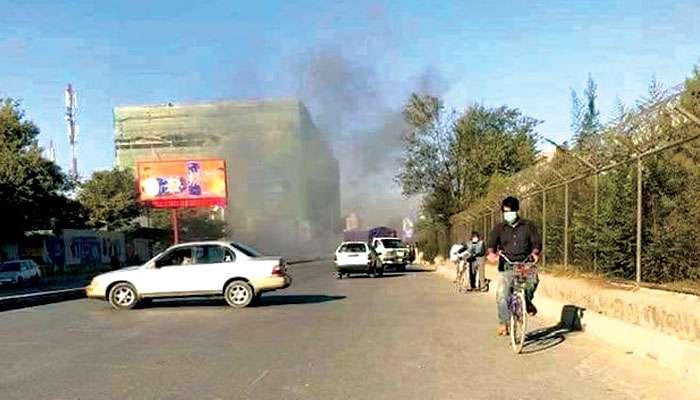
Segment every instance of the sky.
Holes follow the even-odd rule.
[[[569,139],[571,89],[582,92],[588,73],[597,81],[603,117],[610,114],[617,98],[628,104],[641,97],[652,76],[668,86],[683,82],[700,59],[700,2],[694,1],[442,1],[293,1],[111,1],[0,1],[0,95],[19,99],[27,116],[41,128],[40,144],[55,141],[60,165],[67,169],[69,154],[64,116],[63,90],[69,81],[78,89],[79,169],[84,177],[94,170],[112,168],[114,161],[112,110],[114,106],[227,99],[297,96],[304,83],[298,72],[310,55],[329,49],[368,71],[366,84],[376,86],[385,107],[398,109],[426,72],[440,83],[440,93],[449,106],[459,110],[476,101],[490,106],[508,105],[543,121],[538,131],[544,136],[561,141]]]

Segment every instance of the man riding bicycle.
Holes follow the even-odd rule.
[[[535,224],[529,220],[521,219],[518,214],[519,208],[519,199],[512,197],[508,197],[502,201],[501,210],[503,214],[503,222],[496,225],[489,236],[487,244],[487,259],[492,264],[498,262],[499,275],[496,295],[499,325],[497,333],[502,336],[508,334],[507,324],[510,318],[507,300],[512,289],[513,267],[502,258],[500,253],[513,262],[521,262],[530,259],[537,264],[539,260],[542,246],[539,233]],[[538,312],[532,301],[539,279],[535,275],[526,292],[527,310],[530,315],[534,315]]]

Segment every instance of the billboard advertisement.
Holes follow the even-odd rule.
[[[202,207],[209,207],[218,206],[223,207],[227,206],[226,165],[224,160],[216,159],[204,159],[200,160],[173,160],[141,161],[137,162],[137,175],[140,200],[152,207],[159,208]]]

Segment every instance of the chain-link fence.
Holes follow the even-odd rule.
[[[501,219],[500,202],[507,195],[521,198],[521,215],[538,223],[542,233],[544,252],[542,261],[544,268],[600,274],[613,278],[634,280],[638,283],[675,283],[678,289],[699,287],[700,273],[700,187],[700,119],[679,103],[683,85],[670,89],[653,103],[621,117],[618,123],[596,134],[591,141],[570,148],[553,143],[557,150],[548,157],[544,157],[534,166],[508,178],[493,178],[487,194],[464,211],[452,218],[452,240],[463,239],[473,230],[487,233]]]

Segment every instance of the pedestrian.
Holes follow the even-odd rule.
[[[508,197],[502,201],[501,208],[503,221],[495,226],[489,236],[487,244],[487,260],[493,264],[498,263],[499,276],[496,294],[499,326],[497,332],[501,336],[508,334],[507,324],[510,318],[507,302],[508,297],[512,290],[513,268],[499,255],[502,254],[513,262],[521,262],[530,259],[537,264],[539,260],[542,246],[537,226],[531,221],[519,217],[519,199],[512,197]],[[538,312],[532,301],[538,282],[538,278],[536,274],[530,280],[526,293],[527,310],[530,315],[534,315]]]
[[[465,245],[460,243],[456,243],[451,246],[449,253],[449,257],[450,261],[455,265],[456,274],[455,278],[454,283],[458,282],[461,274],[461,270],[460,253],[464,250]]]
[[[469,265],[469,272],[470,290],[482,290],[485,286],[484,274],[485,270],[484,262],[485,248],[484,244],[478,232],[474,231],[471,236],[471,241],[467,244],[469,255],[466,260]]]

